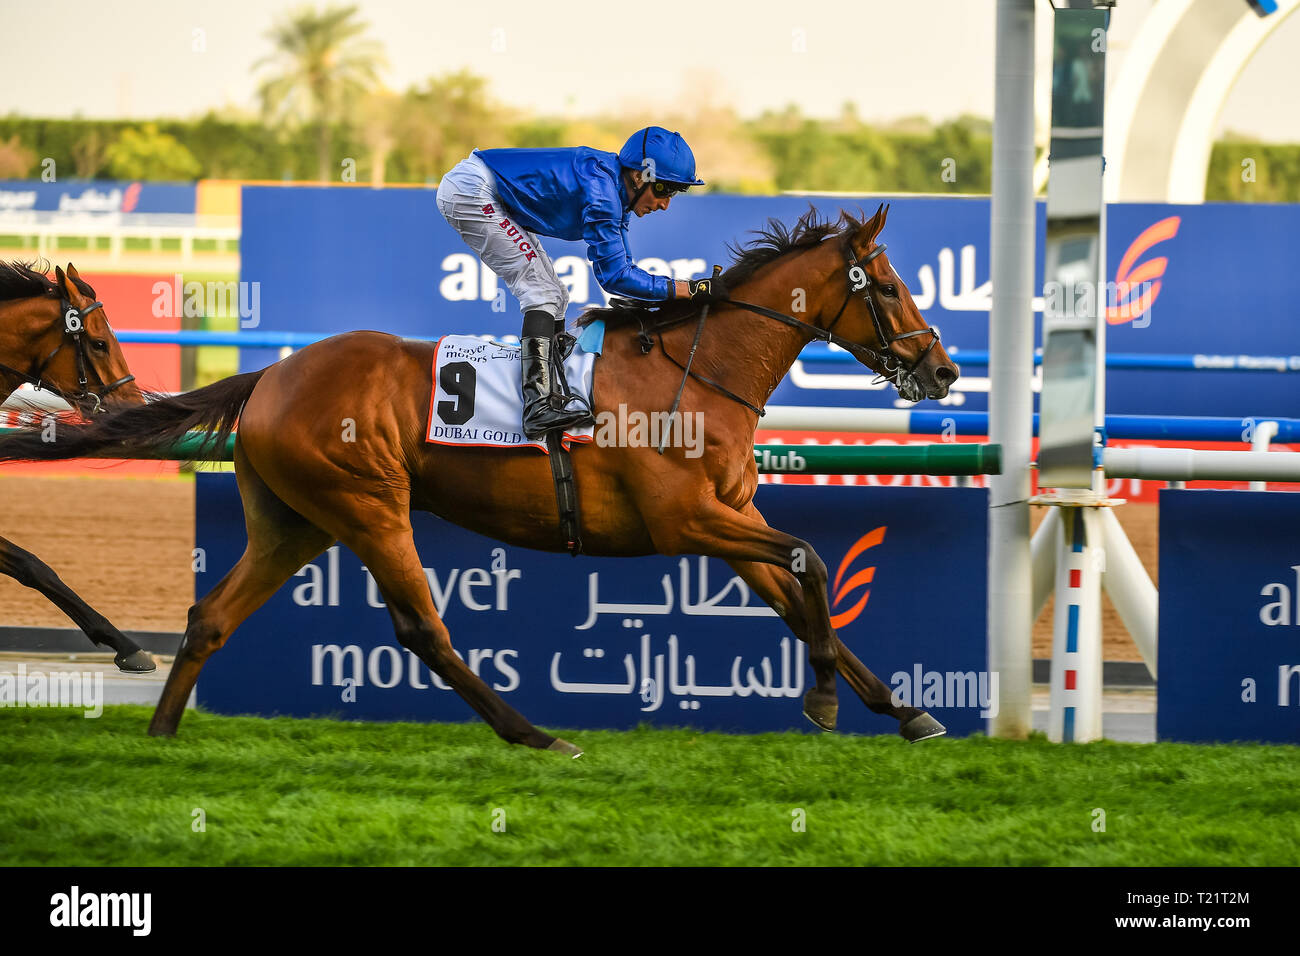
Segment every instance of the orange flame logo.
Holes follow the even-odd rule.
[[[1172,216],[1155,223],[1142,232],[1127,249],[1119,264],[1115,280],[1117,285],[1126,286],[1128,291],[1116,304],[1106,309],[1107,324],[1119,324],[1135,320],[1146,312],[1156,300],[1161,287],[1160,278],[1164,275],[1168,262],[1166,257],[1156,257],[1133,268],[1137,259],[1158,243],[1176,236],[1181,220],[1180,216]]]
[[[831,605],[832,609],[838,607],[844,599],[859,587],[864,587],[873,581],[875,566],[868,567],[854,574],[841,584],[843,577],[855,558],[867,550],[878,545],[883,541],[887,526],[881,526],[860,537],[845,555],[839,566],[832,587],[834,596]],[[857,603],[847,610],[831,616],[830,622],[832,627],[837,629],[847,626],[858,617],[867,603],[870,596],[870,589],[866,587]]]

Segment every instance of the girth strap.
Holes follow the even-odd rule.
[[[576,557],[582,550],[580,531],[579,506],[570,453],[564,447],[562,429],[553,429],[546,434],[546,443],[556,497],[561,530],[570,555]],[[554,337],[556,346],[552,353],[551,372],[553,378],[552,394],[563,394],[566,406],[572,400],[582,401],[581,397],[571,392],[564,371],[564,362],[574,347],[577,339],[566,333],[561,333]]]
[[[582,551],[577,495],[570,454],[563,446],[562,430],[556,429],[547,433],[546,440],[562,532],[570,555],[575,557]]]

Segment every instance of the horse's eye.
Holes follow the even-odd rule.
[[[892,284],[882,286],[882,291],[886,296],[893,297],[897,297],[897,287]]]
[[[92,347],[97,351],[107,353],[108,351],[108,343],[104,340],[91,340]]]

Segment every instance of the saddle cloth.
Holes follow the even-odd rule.
[[[532,447],[547,451],[544,439],[527,439],[522,430],[523,405],[520,346],[500,343],[484,337],[446,335],[439,339],[433,367],[433,386],[426,438],[430,443],[498,447]],[[603,337],[584,333],[564,363],[564,372],[571,391],[590,402],[595,361]],[[561,438],[566,451],[572,442],[585,443],[593,440],[594,425],[567,431]]]

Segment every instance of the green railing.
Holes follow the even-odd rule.
[[[754,446],[754,454],[760,472],[774,474],[903,474],[958,475],[1000,474],[1001,470],[1001,446],[994,444],[964,443],[941,443],[914,445],[792,445],[766,444]],[[191,433],[164,451],[152,453],[131,449],[107,450],[95,454],[98,458],[225,461],[233,460],[234,436],[229,437],[222,448],[205,450],[203,433]],[[0,427],[0,436],[32,430]]]
[[[939,443],[911,445],[756,445],[754,451],[760,472],[779,474],[890,474],[973,475],[1001,473],[1001,446],[994,444],[964,443]]]

